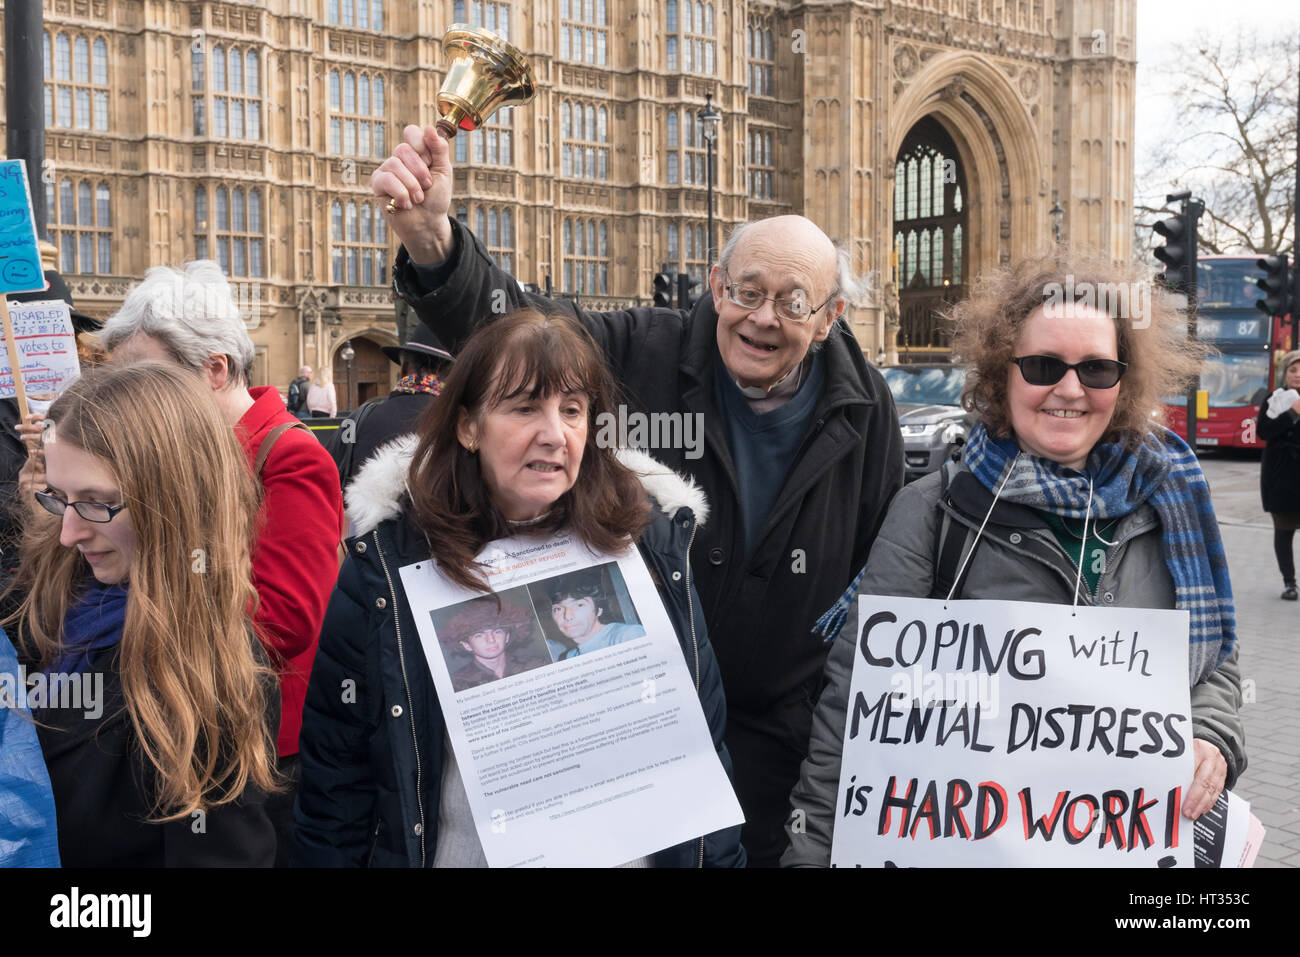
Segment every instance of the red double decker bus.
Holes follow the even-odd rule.
[[[1197,261],[1197,337],[1215,348],[1201,369],[1201,389],[1208,393],[1208,416],[1197,420],[1197,445],[1258,449],[1264,445],[1256,437],[1256,417],[1262,401],[1275,388],[1277,359],[1291,346],[1291,317],[1267,316],[1254,305],[1263,295],[1255,282],[1264,275],[1256,266],[1258,256],[1205,256]],[[1186,396],[1166,397],[1168,427],[1185,437],[1186,433]]]

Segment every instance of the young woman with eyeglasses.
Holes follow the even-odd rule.
[[[43,438],[46,489],[39,490],[23,544],[21,565],[8,597],[20,600],[5,624],[16,626],[30,669],[44,672],[46,688],[78,689],[31,702],[57,806],[60,857],[66,866],[271,866],[276,836],[262,805],[266,793],[275,789],[274,736],[279,723],[276,684],[249,622],[256,596],[251,581],[250,553],[257,502],[253,480],[236,439],[197,379],[184,370],[157,361],[93,370],[74,382],[50,408]]]
[[[1186,317],[1168,296],[1151,296],[1149,315],[1125,314],[1123,306],[1140,301],[1132,295],[1055,302],[1051,290],[1113,291],[1145,280],[1122,268],[1059,254],[1008,266],[985,278],[975,297],[954,307],[954,352],[969,366],[963,406],[977,416],[961,460],[907,487],[895,497],[865,568],[838,606],[848,612],[855,587],[863,594],[1189,609],[1191,624],[1188,648],[1195,775],[1181,805],[1184,816],[1196,819],[1235,781],[1246,765],[1233,600],[1223,548],[1204,476],[1190,448],[1156,419],[1162,396],[1178,393],[1197,365],[1198,353],[1181,332]],[[841,630],[828,659],[825,689],[814,718],[810,753],[790,801],[808,812],[805,826],[791,835],[784,865],[828,865],[856,628]],[[945,535],[954,535],[968,556],[960,567],[945,568]],[[832,613],[821,623],[829,639],[843,619]]]

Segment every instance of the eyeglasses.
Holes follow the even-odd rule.
[[[805,323],[815,314],[837,297],[834,293],[820,306],[810,309],[806,298],[801,294],[794,297],[767,297],[763,295],[764,290],[746,283],[730,283],[724,287],[731,302],[747,310],[753,311],[759,309],[764,301],[768,301],[774,303],[774,312],[782,320],[797,324]]]
[[[57,516],[63,516],[69,506],[83,519],[95,523],[107,523],[128,506],[124,505],[113,506],[101,503],[84,501],[69,502],[53,494],[50,490],[46,490],[34,493],[36,500],[49,512]]]
[[[1010,360],[1018,366],[1026,383],[1037,386],[1051,386],[1059,382],[1069,370],[1074,370],[1081,385],[1093,389],[1110,389],[1117,385],[1127,367],[1127,363],[1109,359],[1089,359],[1071,365],[1056,357],[1041,355],[1030,355]]]

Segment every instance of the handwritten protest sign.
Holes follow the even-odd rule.
[[[21,160],[0,160],[0,293],[23,292],[45,289],[45,284],[40,259],[25,162]]]
[[[22,375],[28,394],[39,395],[57,393],[80,373],[75,335],[68,304],[60,300],[41,302],[11,303],[9,307],[16,351],[20,358]],[[8,349],[0,353],[0,398],[15,397],[15,387]]]
[[[1182,795],[1193,774],[1188,668],[1188,614],[1182,611],[1078,607],[1026,602],[943,601],[872,596],[860,598],[859,630],[848,704],[832,851],[835,866],[1193,866],[1192,824],[1180,815]]]

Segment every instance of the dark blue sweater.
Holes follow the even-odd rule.
[[[820,353],[814,353],[807,380],[786,404],[762,414],[755,412],[718,356],[716,360],[715,388],[717,393],[717,406],[724,416],[727,439],[735,467],[745,532],[745,555],[751,553],[805,436],[823,386],[824,366]]]

